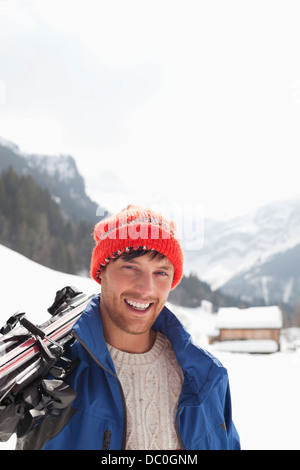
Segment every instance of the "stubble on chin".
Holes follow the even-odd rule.
[[[100,306],[100,315],[101,315],[103,324],[117,329],[126,333],[136,336],[144,334],[150,331],[157,317],[164,306],[164,302],[158,303],[157,301],[153,302],[151,314],[144,318],[143,317],[143,312],[139,320],[138,313],[136,318],[132,318],[130,312],[126,312],[125,298],[130,298],[130,296],[119,299],[114,299],[107,304],[104,299],[101,299]]]

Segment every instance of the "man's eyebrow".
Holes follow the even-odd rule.
[[[121,256],[118,258],[117,257],[117,261],[118,259],[120,260],[125,263],[139,264],[136,259],[137,258],[128,259],[124,258]]]
[[[172,271],[172,265],[165,264],[161,264],[159,263],[164,263],[164,260],[160,260],[162,261],[158,261],[158,263],[156,269],[161,270],[159,269],[170,271]],[[123,262],[127,264],[127,263],[134,264],[140,266],[139,259],[138,257],[136,258],[129,259],[127,260],[121,257],[119,259],[123,261]]]
[[[160,265],[156,268],[159,269],[170,271],[172,270],[172,266],[168,265]]]

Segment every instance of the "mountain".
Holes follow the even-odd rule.
[[[205,305],[206,303],[208,310],[216,312],[221,307],[232,307],[245,308],[251,306],[259,305],[261,303],[248,302],[234,295],[226,294],[219,290],[213,291],[209,285],[201,280],[195,275],[191,273],[189,276],[184,275],[179,285],[169,293],[169,301],[176,305],[179,305],[185,307],[195,308],[203,305],[203,300]]]
[[[248,302],[260,298],[268,305],[272,303],[286,303],[294,307],[300,299],[299,267],[300,263],[300,197],[292,200],[283,201],[265,206],[253,213],[227,221],[207,221],[204,230],[204,244],[203,249],[197,252],[186,252],[186,271],[196,273],[200,279],[210,284],[213,290],[221,289],[224,293],[245,298]]]
[[[39,263],[57,270],[70,273],[89,272],[90,255],[95,242],[91,235],[93,228],[92,224],[83,219],[76,223],[62,214],[61,207],[53,198],[49,191],[40,187],[31,175],[18,175],[13,168],[9,167],[0,174],[0,243],[18,252]]]
[[[75,222],[82,220],[94,224],[100,220],[96,213],[105,213],[105,209],[100,207],[96,202],[92,201],[86,193],[84,180],[78,171],[74,157],[62,155],[58,156],[38,155],[24,153],[19,150],[18,146],[0,137],[0,174],[10,166],[20,175],[31,175],[38,184],[43,188],[48,189],[53,198],[60,206],[63,213],[69,218]]]
[[[236,295],[240,296],[246,300],[252,301],[256,298],[263,298],[265,305],[276,304],[286,304],[294,307],[300,301],[300,244],[295,247],[272,256],[267,261],[256,263],[253,267],[246,271],[235,276],[222,286],[222,291],[229,295]]]
[[[39,263],[57,270],[70,273],[88,273],[91,253],[94,243],[92,236],[93,227],[101,218],[98,214],[109,213],[105,209],[89,198],[86,193],[84,180],[77,168],[74,158],[70,156],[55,156],[27,154],[20,151],[17,145],[0,137],[0,242],[6,246],[13,249]]]

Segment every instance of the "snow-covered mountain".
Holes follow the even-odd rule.
[[[78,221],[84,219],[92,223],[95,223],[100,220],[96,213],[105,213],[105,209],[99,212],[99,207],[97,203],[91,200],[86,193],[84,180],[77,168],[75,160],[72,156],[62,155],[56,156],[28,154],[20,151],[17,145],[0,137],[0,173],[11,165],[19,175],[31,175],[40,186],[49,190],[54,200],[60,204],[62,211],[74,221]]]
[[[267,303],[284,302],[293,305],[300,299],[300,250],[295,248],[300,244],[300,198],[271,204],[251,214],[236,218],[230,221],[209,221],[205,224],[203,249],[198,252],[186,252],[186,271],[197,273],[199,278],[209,283],[213,289],[221,288],[226,293],[237,296],[243,296],[248,299],[261,298]]]
[[[8,164],[15,166],[18,162],[20,167],[23,166],[23,171],[28,164],[29,167],[49,176],[56,176],[60,182],[68,183],[78,176],[78,173],[74,159],[72,157],[63,155],[57,156],[53,156],[34,154],[28,154],[20,151],[19,147],[15,144],[1,137],[0,138],[0,147],[2,148],[1,155],[1,170]],[[25,161],[21,162],[23,158]]]
[[[276,254],[262,262],[258,261],[254,266],[242,273],[235,276],[222,286],[222,291],[232,295],[240,295],[247,300],[256,298],[263,299],[266,304],[287,304],[293,307],[300,301],[300,244],[293,248]]]

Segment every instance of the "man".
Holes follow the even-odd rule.
[[[190,337],[179,321],[165,306],[169,293],[181,280],[183,269],[183,254],[176,235],[175,224],[157,213],[139,206],[129,206],[127,209],[97,224],[94,233],[96,243],[91,260],[91,275],[101,286],[101,294],[94,297],[74,327],[75,341],[71,348],[71,358],[79,357],[80,363],[67,380],[77,395],[72,404],[63,410],[49,415],[35,426],[28,434],[18,441],[17,449],[141,449],[145,450],[208,449],[239,449],[239,438],[231,418],[231,404],[227,372],[214,357],[193,345]]]

